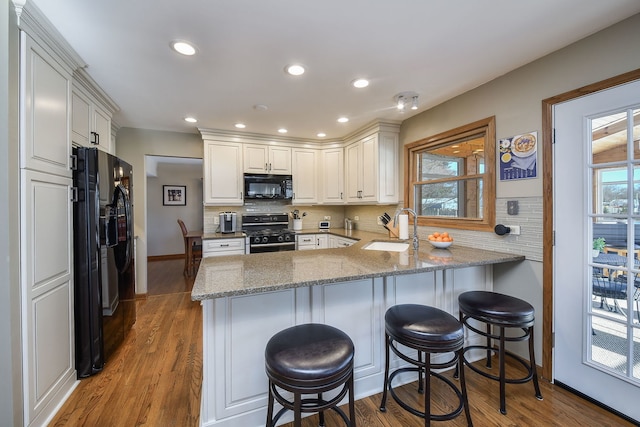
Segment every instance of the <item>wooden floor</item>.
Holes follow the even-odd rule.
[[[197,426],[199,421],[200,391],[202,376],[202,354],[201,311],[199,303],[190,301],[190,291],[194,280],[182,277],[183,262],[179,260],[148,262],[148,298],[138,301],[137,321],[132,332],[101,373],[82,381],[52,421],[51,426],[76,426],[123,427],[144,425],[157,427],[174,426]],[[540,382],[544,401],[537,401],[531,383],[507,386],[507,415],[501,415],[498,410],[498,384],[466,370],[472,417],[475,426],[629,426],[633,425],[545,381]],[[361,427],[377,426],[386,427],[418,427],[424,425],[424,421],[404,411],[389,397],[386,414],[378,410],[381,394],[356,401],[357,425]],[[398,388],[401,396],[419,408],[422,396],[416,394],[414,384]],[[434,386],[433,408],[444,409],[442,388]],[[451,421],[432,423],[438,426],[466,426],[464,415]],[[327,427],[344,425],[330,411],[327,415]],[[310,416],[303,421],[304,427],[315,427],[317,418]]]

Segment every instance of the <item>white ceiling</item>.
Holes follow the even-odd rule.
[[[401,121],[639,12],[639,0],[250,0],[32,0],[88,65],[87,71],[120,108],[113,118],[120,126],[197,133],[197,127],[232,131],[236,122],[247,123],[244,132],[276,135],[279,127],[287,127],[289,137],[315,139],[318,131],[326,132],[326,140],[339,139],[376,119]],[[401,114],[393,107],[394,96],[406,90],[419,93],[420,109]],[[191,40],[198,48],[197,56],[183,57],[169,49],[169,42],[176,39]],[[298,61],[309,69],[301,78],[285,75],[284,66]],[[356,90],[349,83],[359,76],[372,80],[369,88]],[[200,120],[195,126],[181,120],[189,114]],[[347,125],[335,122],[341,114],[351,118]],[[256,103],[269,106],[265,112],[253,108]]]

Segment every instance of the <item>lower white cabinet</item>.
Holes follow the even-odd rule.
[[[306,250],[323,249],[329,247],[329,240],[327,234],[305,234],[301,235],[296,235],[296,250]]]
[[[203,258],[216,256],[239,255],[245,254],[245,238],[230,238],[228,239],[206,239],[202,241],[202,254]]]
[[[332,325],[347,333],[354,342],[355,350],[354,376],[357,399],[378,393],[382,390],[384,369],[384,314],[387,309],[395,304],[412,303],[436,306],[458,317],[457,296],[468,289],[492,289],[492,266],[478,266],[456,270],[443,270],[405,275],[372,278],[249,295],[232,296],[203,301],[203,369],[201,426],[235,427],[264,425],[266,414],[268,382],[264,370],[264,350],[269,339],[279,331],[298,324],[314,322]],[[394,355],[391,364],[396,367],[406,363]],[[282,422],[292,421],[290,412],[283,417]],[[467,343],[474,343],[472,335],[467,337]]]
[[[336,248],[347,247],[352,245],[358,241],[356,240],[344,237],[332,235],[330,235],[328,239],[329,241],[329,248]]]
[[[23,374],[25,425],[43,425],[72,390],[76,382],[74,328],[74,302],[72,260],[72,205],[70,200],[72,179],[24,169],[21,172],[22,189],[21,200],[22,219],[21,230],[21,270],[23,297],[22,327],[23,333]]]

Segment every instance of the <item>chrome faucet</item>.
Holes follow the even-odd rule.
[[[398,216],[404,211],[406,211],[412,214],[413,216],[413,245],[414,251],[416,251],[417,253],[419,247],[419,243],[417,231],[417,215],[415,211],[409,208],[402,208],[395,213],[394,218],[393,226],[395,227],[396,225]]]

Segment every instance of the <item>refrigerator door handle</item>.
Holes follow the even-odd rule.
[[[106,206],[107,211],[105,215],[100,217],[101,222],[103,222],[103,226],[105,239],[104,242],[105,246],[109,247],[113,247],[117,246],[118,242],[118,236],[117,215],[114,208],[111,205]]]

